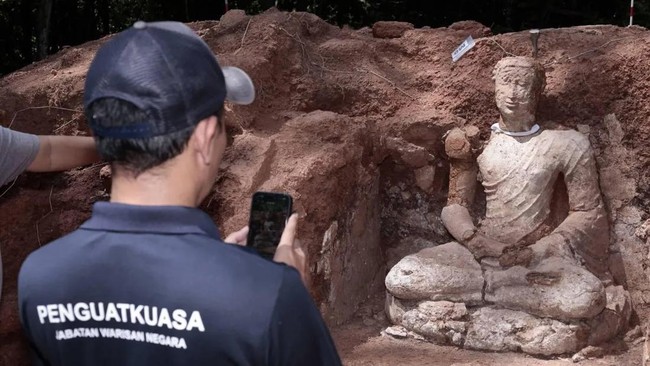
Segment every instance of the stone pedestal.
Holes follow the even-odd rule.
[[[554,259],[544,262],[532,269],[513,267],[503,271],[495,261],[483,261],[480,266],[467,249],[455,242],[427,249],[404,258],[393,267],[386,278],[387,295],[386,312],[388,317],[401,331],[387,331],[386,334],[402,337],[412,337],[438,344],[453,345],[468,349],[502,352],[521,351],[532,355],[547,356],[573,354],[588,346],[596,346],[613,338],[626,329],[632,311],[630,296],[622,286],[603,287],[602,283],[586,270],[571,263]]]

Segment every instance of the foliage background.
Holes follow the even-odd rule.
[[[591,24],[611,24],[623,26],[629,23],[629,0],[401,0],[276,0],[229,0],[229,9],[240,8],[253,15],[276,5],[283,10],[309,11],[332,23],[357,27],[368,26],[378,20],[394,20],[407,21],[419,26],[440,27],[461,20],[476,20],[492,28],[494,34],[532,28],[549,28]],[[65,46],[73,46],[124,29],[137,20],[170,20],[189,21],[217,19],[225,12],[225,0],[0,0],[0,62],[0,76],[56,52]],[[635,24],[646,26],[650,23],[650,0],[635,0]]]

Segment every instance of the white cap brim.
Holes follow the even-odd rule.
[[[244,71],[236,67],[222,67],[222,71],[224,75],[227,93],[226,100],[235,104],[246,105],[251,104],[255,99],[255,87],[249,75]]]

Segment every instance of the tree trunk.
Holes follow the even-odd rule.
[[[33,10],[36,5],[31,1],[22,1],[18,3],[19,13],[18,33],[19,41],[17,42],[24,64],[28,64],[33,61],[36,55],[34,51],[38,46],[34,43],[35,28],[34,23]]]
[[[50,29],[53,0],[41,0],[39,8],[38,29],[38,53],[37,57],[40,60],[48,56],[49,42],[49,35]]]
[[[98,0],[97,6],[98,12],[98,16],[101,23],[101,35],[103,36],[111,33],[110,18],[110,11],[109,0]]]
[[[82,25],[83,33],[80,37],[76,43],[79,43],[98,38],[99,32],[97,21],[97,17],[95,12],[96,4],[96,0],[84,0],[83,13],[82,11],[83,20]]]

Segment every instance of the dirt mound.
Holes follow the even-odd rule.
[[[448,164],[441,137],[455,126],[475,125],[484,141],[489,135],[489,126],[497,119],[491,75],[492,68],[504,55],[531,55],[529,36],[524,32],[477,38],[489,34],[485,27],[468,21],[449,28],[401,29],[397,38],[374,38],[371,29],[340,29],[309,13],[289,13],[272,10],[254,17],[233,10],[219,20],[190,24],[214,50],[222,64],[239,66],[249,72],[258,89],[258,98],[252,106],[230,106],[226,116],[229,132],[234,136],[213,194],[203,205],[226,233],[245,225],[250,195],[258,189],[285,190],[295,197],[297,210],[305,215],[299,231],[308,248],[313,295],[332,325],[347,322],[369,296],[382,293],[386,266],[420,248],[451,240],[438,217],[446,199]],[[650,301],[650,285],[647,280],[647,245],[633,234],[647,216],[650,202],[650,153],[646,147],[650,141],[650,103],[645,102],[650,92],[650,32],[639,27],[589,26],[541,31],[539,58],[547,65],[547,89],[540,106],[539,123],[551,127],[575,128],[588,135],[597,154],[602,186],[612,226],[611,267],[619,282],[629,287],[639,317],[647,314]],[[99,178],[100,165],[65,173],[48,175],[24,175],[0,200],[4,214],[0,216],[0,229],[5,277],[0,315],[0,364],[15,365],[26,355],[17,317],[16,276],[23,258],[41,245],[75,228],[88,217],[92,203],[108,196]],[[80,111],[85,71],[103,39],[63,51],[43,61],[0,79],[0,120],[15,129],[34,133],[87,134],[88,130]],[[451,52],[470,34],[476,38],[477,46],[456,63],[451,63]],[[61,107],[30,109],[14,114],[28,107]]]

